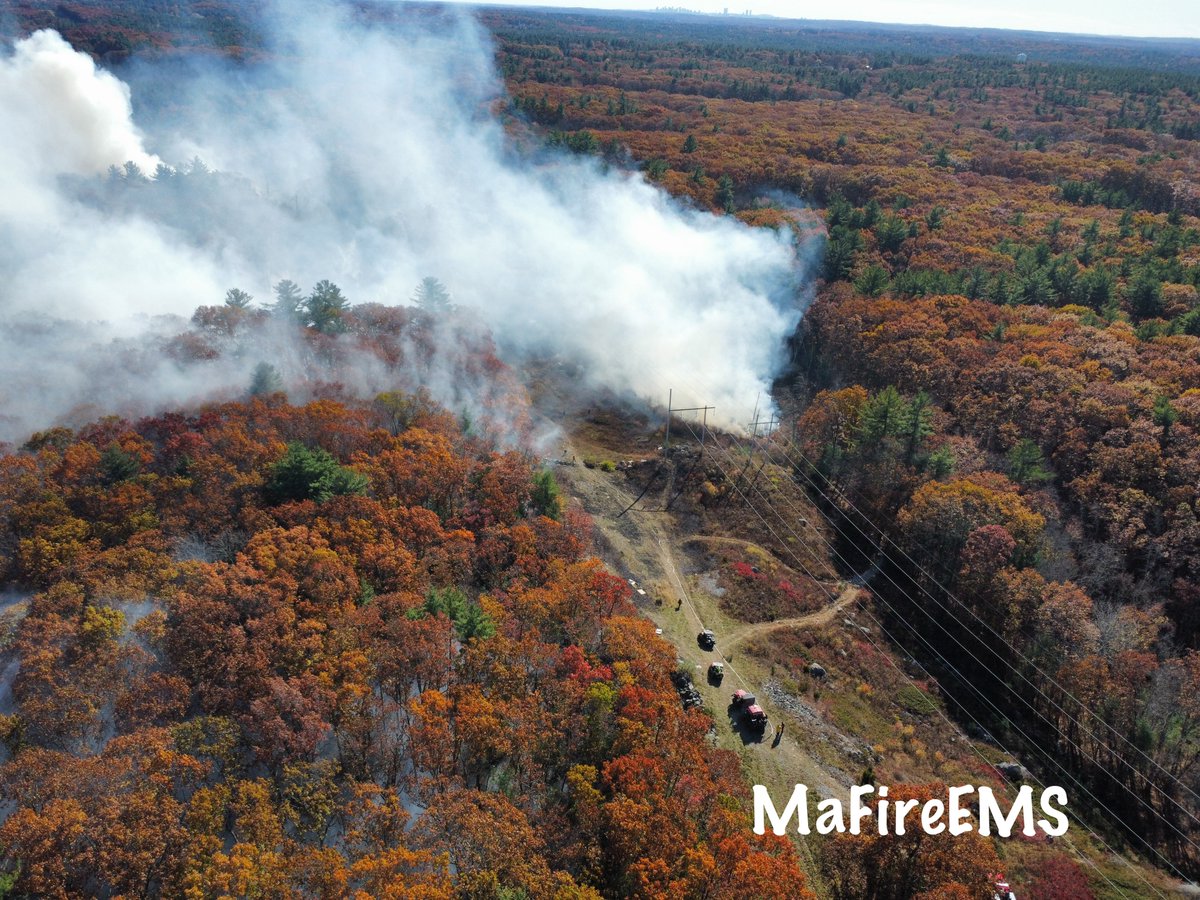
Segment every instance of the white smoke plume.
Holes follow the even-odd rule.
[[[512,351],[554,352],[579,364],[589,385],[660,402],[673,387],[677,406],[715,404],[717,423],[745,423],[777,369],[783,341],[800,316],[803,273],[790,237],[745,227],[730,218],[685,209],[637,174],[603,170],[592,160],[546,153],[507,134],[497,115],[503,96],[487,38],[472,20],[457,16],[401,26],[362,24],[329,7],[272,15],[268,62],[202,70],[143,61],[128,72],[138,121],[131,111],[130,88],[47,30],[18,41],[0,67],[0,262],[0,440],[67,418],[82,404],[145,412],[245,383],[256,359],[232,359],[197,378],[155,351],[157,336],[177,331],[196,306],[218,304],[233,285],[269,302],[272,283],[287,277],[305,286],[330,278],[356,303],[405,304],[422,276],[434,275]],[[125,178],[90,177],[130,161],[138,166]],[[197,156],[211,172],[200,177],[187,164]]]
[[[114,161],[132,161],[152,172],[160,160],[144,151],[142,137],[133,125],[129,88],[111,73],[97,69],[90,57],[76,52],[54,31],[42,30],[17,43],[12,54],[0,71],[0,108],[4,112],[6,161],[12,172],[26,178],[64,173],[91,174],[104,171]]]

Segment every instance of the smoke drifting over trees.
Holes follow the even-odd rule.
[[[593,385],[658,401],[671,386],[680,405],[715,404],[721,423],[744,423],[776,370],[782,342],[800,315],[803,273],[790,237],[682,208],[638,175],[601,171],[594,162],[520,149],[496,116],[502,92],[485,35],[466,17],[397,26],[366,26],[323,6],[300,13],[277,13],[264,25],[273,42],[264,63],[192,66],[140,60],[126,74],[132,89],[47,30],[16,42],[0,68],[0,231],[0,313],[1,439],[15,439],[68,414],[81,401],[137,412],[248,386],[255,364],[268,357],[288,382],[307,362],[282,333],[267,348],[244,347],[201,369],[184,370],[160,349],[198,305],[218,305],[232,285],[270,305],[276,283],[291,278],[306,291],[323,278],[334,282],[351,302],[407,305],[421,279],[435,274],[465,315],[489,325],[504,351],[556,352],[579,364]]]

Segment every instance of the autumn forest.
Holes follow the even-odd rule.
[[[0,448],[0,897],[785,900],[993,900],[1006,878],[1020,900],[1175,896],[1200,864],[1200,44],[686,15],[480,8],[472,11],[488,35],[501,97],[484,110],[531,169],[564,155],[598,173],[635,173],[687,214],[739,222],[793,248],[799,262],[787,302],[797,313],[752,424],[727,426],[588,382],[567,355],[516,353],[432,275],[404,297],[352,296],[334,281],[279,281],[265,300],[235,286],[121,357],[137,380],[238,371],[203,400],[110,410],[86,397]],[[890,785],[894,797],[941,797],[949,784],[1064,786],[1071,798],[1068,835],[754,835],[750,786],[806,782],[843,798],[854,784]],[[5,0],[0,19],[10,40],[49,27],[102,65],[136,80],[143,60],[252,68],[270,54],[256,3]],[[135,218],[173,207],[231,209],[252,191],[199,160],[176,169],[113,168],[74,185],[88,206]],[[442,10],[361,2],[353,15],[386,30]],[[771,724],[756,736],[729,695],[739,687],[758,695]],[[2,320],[18,340],[38,339],[40,325]],[[715,629],[716,651],[696,647],[701,626]]]

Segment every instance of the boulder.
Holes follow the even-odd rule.
[[[1020,763],[1010,762],[998,763],[996,768],[1005,778],[1011,781],[1016,782],[1024,781],[1028,776],[1028,772]]]

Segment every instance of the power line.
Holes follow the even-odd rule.
[[[991,634],[1037,673],[1046,679],[1081,709],[1087,709],[1084,704],[1050,675],[1000,634],[987,622],[918,563],[897,542],[882,537],[909,562]],[[995,659],[1015,673],[1047,702],[1093,739],[1096,737],[1094,732],[1087,728],[1067,710],[1047,694],[1024,673],[1003,656],[990,644],[982,642]],[[1100,722],[1115,736],[1193,797],[1200,801],[1199,795],[1113,727],[1094,713],[1090,716]],[[819,468],[803,455],[793,443],[793,447],[797,456],[843,498],[853,511],[883,536],[884,531],[872,522]],[[794,470],[830,505],[837,509],[837,503],[820,488],[784,447],[783,454]],[[1147,782],[1167,801],[1171,803],[1185,815],[1200,825],[1200,818],[1146,777]],[[880,554],[888,560],[887,551],[856,523],[852,517],[846,516],[846,521]],[[954,616],[937,597],[918,580],[909,576],[911,583],[949,615]],[[1048,724],[1053,725],[1044,714],[1029,706]],[[1165,817],[1164,822],[1182,835]],[[848,538],[844,531],[834,525],[842,536]],[[1132,793],[1132,789],[1122,784],[1121,786]],[[1161,818],[1161,813],[1153,810]]]
[[[786,542],[782,541],[777,533],[764,518],[761,513],[747,497],[738,489],[739,494],[747,505],[755,514],[776,540],[782,546],[787,547]],[[821,582],[817,580],[794,552],[789,549],[788,551],[793,558],[804,572],[810,578],[832,599],[832,596],[828,589]],[[809,549],[808,544],[788,526],[786,521],[778,510],[774,509],[767,498],[763,497],[764,501],[767,506],[791,533],[793,538],[803,544]],[[1067,843],[1086,863],[1096,869],[1099,874],[1116,890],[1123,895],[1125,894],[1114,884],[1107,877],[1091,860],[1081,854],[1068,839]],[[1097,798],[1076,778],[1071,773],[1064,770],[1065,774],[1079,787],[1083,790],[1086,795],[1090,797],[1102,808],[1107,809],[1101,801]],[[867,610],[866,613],[880,630],[885,635],[894,643],[898,646],[902,646],[898,640]],[[957,671],[942,654],[938,652],[936,648],[918,634],[917,637],[939,658],[953,671]],[[1135,872],[1150,889],[1161,896],[1163,895],[1147,880],[1143,874],[1130,864],[1130,866]],[[911,678],[905,673],[895,663],[893,659],[891,661],[894,667],[914,688],[916,687]],[[976,726],[982,729],[982,725],[978,721],[969,711],[964,708],[962,709],[969,716]],[[1169,867],[1178,873],[1178,870],[1173,867],[1169,861],[1164,858],[1153,848],[1151,848],[1163,861]],[[952,728],[954,727],[944,712],[939,709],[938,712],[945,722]],[[1112,848],[1097,835],[1097,838],[1106,849],[1112,852]],[[971,745],[977,756],[987,765],[987,760]],[[728,479],[728,475],[719,463],[715,463],[726,479]],[[1044,784],[1034,776],[1040,786],[1044,788]],[[1001,745],[1002,749],[1010,755],[1014,755]],[[880,649],[873,639],[871,639],[872,644],[878,649]],[[989,702],[985,696],[981,692],[981,697],[987,702]],[[885,599],[883,602],[891,608]],[[886,658],[890,660],[890,656],[884,654]],[[761,491],[759,491],[759,496],[762,496]],[[1050,754],[1045,754],[1048,758]]]
[[[1043,758],[1051,763],[1083,790],[1099,806],[1111,815],[1112,811],[1065,766],[1050,753],[1043,749],[1026,734],[1018,725],[1017,731],[1033,749],[1040,753]],[[1003,717],[1004,715],[999,709],[974,682],[968,679],[942,654],[934,650],[935,653],[963,684],[970,688],[996,712]],[[1143,839],[1145,846],[1165,864],[1184,880],[1187,880],[1180,871],[1155,847]],[[928,611],[922,610],[929,619],[935,624],[969,656],[970,651],[938,621],[929,615]],[[1122,785],[1128,793],[1145,806],[1152,814],[1160,815],[1141,798],[1126,786]],[[1167,822],[1185,842],[1194,849],[1200,850],[1184,833]],[[902,619],[897,610],[883,597],[877,597],[896,618]],[[844,557],[826,540],[822,538],[828,549],[846,564]],[[887,574],[886,570],[882,570],[885,578],[890,581],[895,588],[903,593],[903,589]],[[1076,743],[1070,742],[1082,757],[1092,760]],[[830,524],[845,539],[845,533],[840,530],[837,525],[826,517]],[[932,645],[917,632],[917,637],[931,649]],[[1036,711],[1028,702],[1024,701],[1030,709]]]
[[[1014,726],[1018,732],[1032,748],[1037,750],[1048,761],[1062,770],[1062,772],[1084,791],[1086,795],[1092,798],[1098,806],[1108,811],[1110,815],[1112,814],[1105,804],[1081,783],[1077,777],[1072,773],[1061,763],[1056,760],[1053,755],[1039,746],[1026,735],[1022,729],[1014,724]],[[998,709],[989,697],[988,697],[974,684],[962,676],[962,675],[953,664],[952,664],[934,647],[919,633],[915,633],[916,637],[929,647],[935,657],[939,658],[959,679],[963,684],[970,688],[976,693],[977,693],[982,700],[989,705],[1004,719],[1004,713]],[[1130,787],[1119,782],[1117,782],[1118,785],[1150,810],[1152,814],[1158,816],[1167,826],[1171,828],[1184,839],[1185,842],[1195,848],[1195,845],[1177,828],[1169,821],[1164,818],[1161,813],[1146,804],[1144,800],[1134,793]],[[761,514],[749,502],[738,486],[740,483],[741,479],[753,461],[752,452],[750,453],[747,466],[743,468],[737,479],[732,482],[733,488],[747,503],[750,507],[760,519],[762,518]],[[1148,848],[1169,868],[1178,874],[1183,877],[1177,868],[1168,860],[1164,858],[1160,852],[1147,841],[1145,843]],[[962,644],[953,637],[938,620],[931,616],[929,612],[922,607],[922,612],[935,624],[944,632],[958,643],[961,648]],[[1071,741],[1070,742],[1069,737],[1067,739],[1073,748],[1078,752],[1081,757],[1090,761],[1091,762],[1098,764],[1098,760],[1093,760],[1091,756],[1083,751],[1083,748]],[[755,428],[756,424],[761,424],[761,420],[758,414],[759,402],[761,399],[761,394],[759,400],[756,400],[754,417],[753,418],[753,422],[749,423],[748,427],[757,429]],[[982,729],[981,725],[967,709],[963,708],[960,703],[960,708],[971,718],[974,723]],[[899,642],[883,628],[882,624],[877,622],[877,619],[876,621],[880,628],[891,639],[899,646]],[[879,599],[887,605],[890,611],[899,618],[898,614],[895,609],[888,604],[884,598],[880,597]],[[772,508],[772,512],[786,525],[786,522],[778,512]],[[844,537],[846,536],[844,532],[837,528],[836,524],[830,521],[830,524]],[[807,547],[809,546],[797,535],[793,531],[793,537],[794,537]],[[728,475],[721,466],[717,464],[719,469],[721,469],[723,475],[728,482]],[[884,555],[885,559],[887,558],[883,550],[876,544],[872,541],[877,550]],[[889,579],[897,589],[904,593],[889,575]],[[796,557],[794,552],[789,549],[788,552],[792,554],[793,558],[796,558],[798,563],[800,563],[798,557]],[[1035,708],[1028,704],[1028,702],[1022,696],[1022,700],[1032,709],[1037,712]],[[752,485],[751,487],[762,497],[762,492],[757,490],[756,486]],[[823,586],[825,585],[820,585],[827,595],[829,595],[828,589]],[[936,602],[938,602],[936,598],[931,595],[928,591],[924,591]],[[806,569],[801,562],[800,564],[807,574],[808,572],[807,567]],[[1145,879],[1139,871],[1137,874],[1145,881]],[[954,618],[953,614],[948,612],[950,610],[944,610],[949,614]],[[695,438],[695,433],[689,428],[692,434]],[[964,652],[968,652],[964,646],[963,648]],[[860,533],[862,533],[861,529],[858,529]],[[1147,886],[1151,887],[1147,881]],[[760,471],[762,470],[762,466],[760,466]],[[773,529],[770,529],[774,535]],[[765,521],[764,519],[764,524],[768,524]],[[778,537],[776,534],[776,538],[778,541]],[[808,577],[812,577],[810,573]],[[961,600],[957,602],[961,604]],[[765,460],[763,464],[765,467]],[[892,542],[894,547],[896,545]],[[828,520],[827,516],[824,517]],[[1053,727],[1054,724],[1050,723]],[[756,440],[755,443],[759,443]],[[883,533],[881,530],[881,536]],[[813,581],[816,581],[815,577]],[[943,718],[945,717],[943,712]],[[1105,844],[1105,845],[1107,849],[1107,844]],[[684,425],[687,427],[685,422]],[[1044,715],[1042,718],[1045,719]],[[736,440],[734,440],[735,444]],[[823,517],[824,513],[822,513]]]
[[[663,455],[669,454],[671,420],[674,413],[699,412],[703,413],[704,432],[702,432],[701,447],[704,443],[703,434],[707,431],[706,424],[708,412],[717,409],[713,406],[707,406],[683,408],[673,408],[673,387],[668,392],[668,402],[664,434]]]

